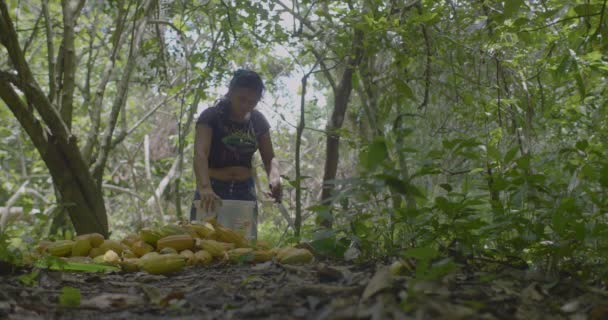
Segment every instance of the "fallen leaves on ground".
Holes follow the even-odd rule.
[[[254,264],[191,266],[171,276],[142,273],[84,273],[35,270],[38,274],[23,282],[23,274],[2,277],[0,283],[0,318],[17,319],[85,319],[93,316],[97,319],[169,319],[195,318],[201,315],[208,319],[449,319],[605,319],[608,313],[606,288],[587,286],[569,279],[562,279],[556,282],[531,281],[524,273],[506,269],[489,273],[462,268],[436,280],[414,278],[413,274],[395,275],[391,273],[388,264],[372,263],[357,264],[324,261],[303,266],[283,265],[273,262]],[[64,306],[60,300],[65,287],[80,294],[80,303],[71,302]]]

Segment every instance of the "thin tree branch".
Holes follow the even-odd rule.
[[[100,187],[103,179],[103,171],[112,147],[112,138],[116,125],[120,111],[124,108],[126,101],[130,78],[135,67],[135,59],[139,54],[140,46],[149,16],[153,9],[156,1],[147,0],[143,5],[143,15],[134,27],[134,34],[129,54],[123,74],[118,87],[118,91],[114,100],[109,118],[109,122],[107,128],[101,141],[100,151],[96,161],[92,168],[93,176]]]
[[[92,104],[90,108],[91,123],[91,127],[88,133],[81,151],[86,162],[90,164],[93,157],[93,151],[95,146],[98,142],[101,123],[101,113],[103,106],[103,100],[105,95],[105,91],[115,66],[120,50],[127,38],[123,33],[125,23],[124,22],[127,18],[130,8],[129,6],[126,10],[119,6],[119,11],[116,20],[116,28],[112,36],[112,41],[113,46],[111,50],[110,58],[106,63],[99,82],[95,91]]]
[[[49,88],[48,99],[53,102],[56,92],[55,71],[54,49],[53,38],[53,32],[51,19],[49,14],[48,5],[48,0],[42,0],[42,11],[44,15],[45,19],[46,40],[47,44],[48,73]]]
[[[75,37],[74,28],[85,1],[83,0],[62,0],[63,14],[63,33],[61,54],[63,71],[61,98],[61,117],[71,131],[73,108],[73,99],[75,87],[76,56],[75,53]]]
[[[600,15],[604,12],[602,11],[603,12],[599,12],[586,15],[581,15],[569,17],[564,18],[536,28],[524,29],[523,29],[519,32],[531,32],[536,31],[550,27],[557,24],[571,20],[582,18],[591,17]]]

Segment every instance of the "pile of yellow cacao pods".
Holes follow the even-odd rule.
[[[295,264],[310,263],[313,259],[312,253],[307,249],[291,247],[271,248],[262,241],[258,241],[254,244],[247,241],[242,235],[215,222],[215,219],[207,222],[190,223],[181,225],[169,225],[156,229],[144,228],[137,234],[128,235],[121,241],[106,239],[100,234],[95,233],[80,235],[71,240],[47,241],[41,241],[37,248],[38,254],[59,257],[70,262],[89,262],[107,264],[118,266],[125,272],[144,271],[153,274],[167,274],[177,272],[187,266],[200,265],[208,265],[214,262],[243,263],[259,263],[274,260],[282,264]]]

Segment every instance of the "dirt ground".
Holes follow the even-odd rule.
[[[608,291],[567,279],[549,281],[530,271],[506,268],[488,273],[467,266],[436,281],[417,281],[411,276],[393,276],[385,265],[378,263],[351,264],[332,262],[317,262],[309,265],[291,266],[269,262],[255,265],[235,265],[217,264],[206,267],[189,267],[178,273],[168,276],[151,275],[144,273],[86,273],[39,270],[36,277],[28,277],[30,270],[0,278],[0,319],[7,319],[282,319],[574,319],[608,319]],[[80,301],[78,306],[69,307],[59,301],[66,286],[80,290]]]

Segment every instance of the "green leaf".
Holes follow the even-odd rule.
[[[451,192],[453,189],[451,185],[449,184],[440,184],[440,187],[447,191],[447,192]]]
[[[576,147],[578,150],[585,151],[589,145],[588,141],[586,140],[580,140],[576,142]]]
[[[405,251],[403,254],[404,257],[409,257],[421,260],[429,260],[439,256],[439,252],[435,248],[429,247],[420,247],[416,248],[411,248]]]
[[[519,150],[519,147],[516,146],[511,149],[506,153],[504,158],[503,160],[503,164],[509,164],[516,156]]]
[[[367,158],[366,165],[367,169],[370,170],[375,168],[385,160],[388,156],[388,150],[384,139],[377,137],[372,143],[369,147],[367,154]]]
[[[400,80],[396,81],[397,90],[406,98],[414,100],[414,95],[413,91],[409,85],[404,80],[398,79]]]
[[[384,181],[389,187],[398,192],[405,195],[410,194],[416,197],[425,198],[424,194],[413,185],[405,181],[399,179],[392,176],[382,174],[375,177]]]
[[[35,270],[30,273],[25,274],[18,277],[19,281],[23,284],[27,286],[31,286],[35,284],[37,279],[38,279],[39,274],[39,270]]]
[[[313,239],[310,243],[316,252],[320,254],[335,257],[342,257],[347,248],[348,245],[341,242],[337,240],[336,236],[335,231],[327,229],[320,229],[313,234]]]
[[[605,164],[602,168],[600,172],[600,176],[599,181],[603,188],[608,188],[608,164]]]
[[[530,163],[530,157],[528,156],[523,156],[516,160],[516,162],[517,164],[520,169],[525,170],[529,169]]]
[[[575,11],[577,15],[582,16],[588,15],[601,12],[602,6],[602,5],[598,3],[599,4],[581,4],[574,7],[574,11]]]
[[[97,272],[116,271],[120,271],[119,267],[102,264],[90,263],[65,262],[61,260],[57,259],[51,260],[47,259],[42,260],[38,260],[34,265],[36,267],[45,269],[58,270],[80,271],[85,272]]]
[[[71,287],[63,287],[62,292],[59,298],[60,303],[62,306],[69,307],[77,307],[80,305],[81,299],[81,293],[79,289]]]
[[[508,18],[512,17],[515,14],[519,11],[520,7],[524,4],[523,0],[506,0],[504,6],[504,16]]]

